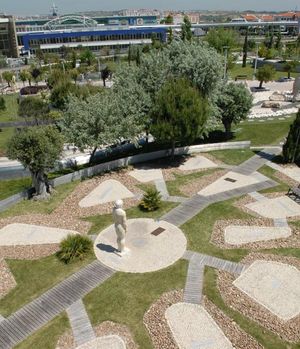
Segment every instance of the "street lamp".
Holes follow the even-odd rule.
[[[226,51],[223,52],[225,52],[225,56],[224,69],[224,80],[226,80],[227,74],[227,70],[228,56],[228,52],[229,46],[225,46],[222,48]]]
[[[258,56],[259,44],[260,43],[256,42],[256,53],[255,64],[254,69],[253,80],[255,80],[255,78],[257,70]]]

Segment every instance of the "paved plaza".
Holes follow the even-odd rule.
[[[105,181],[100,184],[91,192],[83,199],[79,203],[79,207],[90,207],[115,201],[121,199],[131,198],[135,196],[132,192],[127,189],[123,184],[115,180],[111,179]]]
[[[284,196],[271,199],[267,199],[252,203],[246,205],[247,208],[258,214],[263,217],[274,219],[279,218],[284,218],[300,216],[300,205],[288,197]]]
[[[76,231],[49,227],[25,224],[15,223],[14,224],[10,224],[1,229],[0,230],[0,246],[7,246],[28,245],[32,245],[53,244],[60,243],[67,235],[72,234],[77,234]]]
[[[180,170],[183,171],[199,170],[204,169],[215,168],[219,166],[212,161],[203,156],[195,156],[190,158],[189,158],[181,165],[179,167]]]
[[[268,180],[268,178],[258,173],[254,173],[250,175],[246,175],[230,171],[216,181],[200,191],[197,195],[208,196],[213,195],[236,189],[238,189],[255,184]]]
[[[174,263],[183,256],[186,249],[187,242],[185,236],[179,228],[169,223],[162,221],[155,221],[152,219],[132,219],[127,221],[126,247],[130,250],[121,257],[117,251],[117,241],[114,225],[112,225],[100,233],[95,242],[94,249],[97,258],[105,265],[116,270],[126,272],[139,273],[150,272],[164,268]]]
[[[126,346],[124,342],[120,337],[115,335],[110,335],[112,336],[99,337],[95,339],[76,348],[77,349],[126,349]]]
[[[256,261],[234,281],[234,285],[240,289],[243,292],[283,320],[287,321],[295,317],[300,314],[300,271],[296,268],[287,264],[265,261]]]
[[[293,233],[289,227],[271,227],[249,226],[229,226],[225,228],[225,235],[224,233],[225,242],[232,245],[238,245],[250,243],[254,242],[265,241],[289,237]]]
[[[233,346],[216,323],[204,308],[200,305],[184,303],[178,303],[167,309],[165,315],[175,340],[180,349],[233,349]]]

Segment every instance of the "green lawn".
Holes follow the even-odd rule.
[[[6,109],[4,111],[0,111],[0,122],[9,122],[23,120],[23,119],[18,116],[18,107],[17,98],[18,94],[15,94],[11,95],[2,95],[2,96],[5,100],[6,105]]]
[[[213,155],[216,158],[229,165],[238,165],[249,159],[251,157],[255,155],[253,151],[249,149],[244,149],[242,150],[221,150],[209,152],[209,154]]]
[[[14,312],[24,305],[38,297],[52,287],[89,263],[95,258],[93,252],[84,260],[71,263],[67,265],[59,261],[55,255],[37,260],[6,260],[14,276],[17,283],[16,287],[4,297],[0,299],[0,314],[7,316]]]
[[[271,179],[272,179],[278,183],[278,186],[272,188],[266,189],[261,191],[262,195],[263,193],[282,192],[287,192],[289,188],[289,185],[281,181],[275,176],[276,170],[273,169],[266,165],[259,169],[259,172]]]
[[[221,296],[216,284],[217,276],[216,271],[211,268],[205,268],[204,289],[204,293],[208,298],[211,301],[220,309],[234,321],[247,333],[257,339],[260,344],[262,344],[265,349],[300,349],[300,343],[294,344],[285,342],[273,333],[261,326],[257,323],[247,318],[240,313],[234,310],[225,304]]]
[[[8,197],[18,193],[29,188],[31,184],[31,179],[29,178],[17,178],[19,179],[5,180],[0,180],[0,200],[2,200]]]
[[[290,126],[294,120],[295,116],[285,120],[279,120],[259,122],[247,122],[236,125],[233,129],[234,137],[231,141],[245,141],[250,140],[252,146],[274,145],[278,145],[287,135],[289,131]]]
[[[171,267],[157,272],[141,274],[132,274],[118,273],[93,291],[83,299],[93,326],[107,320],[127,325],[132,333],[137,344],[143,349],[153,349],[147,330],[143,324],[143,316],[153,302],[161,296],[165,292],[177,289],[182,289],[185,283],[187,268],[187,262],[183,261],[179,261]]]
[[[249,63],[244,69],[241,64],[236,64],[233,68],[229,70],[229,77],[233,79],[238,75],[247,75],[247,79],[250,80],[252,80],[254,72],[254,68]],[[287,73],[285,72],[276,71],[276,73],[274,79],[274,80],[278,80],[281,77],[287,77]],[[292,72],[291,75],[292,77],[296,77],[300,74]]]
[[[52,212],[74,189],[78,185],[79,181],[75,181],[70,183],[61,185],[55,188],[55,192],[54,193],[49,200],[43,201],[24,200],[17,204],[13,206],[7,210],[0,213],[0,219],[5,217],[16,216],[29,213],[37,213],[48,214]]]
[[[176,180],[172,180],[166,181],[167,188],[170,195],[173,196],[185,196],[180,190],[180,188],[191,181],[196,180],[204,176],[207,176],[219,170],[213,169],[209,169],[209,170],[191,173],[186,175],[182,174],[174,173],[175,179]]]

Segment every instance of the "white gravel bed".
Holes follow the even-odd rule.
[[[162,180],[163,178],[163,173],[161,169],[145,168],[143,169],[136,169],[132,171],[131,170],[128,174],[137,180],[142,183],[145,183],[157,180]]]
[[[13,275],[10,270],[5,260],[4,259],[0,259],[0,299],[10,292],[16,285],[16,282]],[[1,321],[1,315],[0,317],[0,323]]]
[[[180,349],[187,349],[204,347],[218,349],[233,349],[232,344],[224,334],[220,328],[206,310],[200,305],[184,303],[177,303],[166,310],[165,315],[173,335],[177,344]]]
[[[209,159],[203,156],[193,156],[195,157],[188,158],[183,164],[179,166],[179,170],[183,171],[187,171],[203,169],[214,168],[218,167],[218,165]]]
[[[131,219],[127,221],[127,230],[125,246],[128,250],[122,257],[117,251],[117,241],[114,225],[112,225],[101,232],[95,241],[94,246],[95,255],[102,263],[116,270],[125,272],[142,273],[156,271],[171,265],[181,258],[185,252],[187,243],[186,238],[182,231],[177,227],[165,221],[156,221],[152,219],[141,219]],[[156,236],[151,233],[160,228],[165,229],[160,234]]]

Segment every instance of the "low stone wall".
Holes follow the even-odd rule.
[[[109,171],[128,166],[166,157],[170,155],[171,149],[167,150],[163,150],[154,152],[135,155],[115,160],[100,164],[74,172],[54,179],[51,182],[54,187],[74,181],[90,177]],[[243,142],[231,142],[223,143],[203,144],[178,148],[174,151],[176,155],[181,155],[205,152],[217,150],[223,150],[246,149],[250,147],[251,143],[250,141],[245,141]],[[5,210],[29,196],[29,192],[27,191],[22,192],[0,201],[0,212]]]

